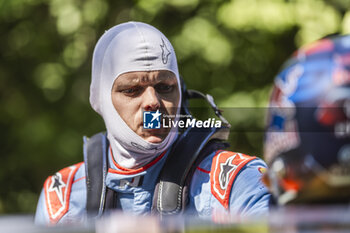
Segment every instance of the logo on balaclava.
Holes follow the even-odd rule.
[[[163,39],[160,40],[162,40],[162,44],[160,46],[162,50],[162,60],[163,64],[167,64],[168,60],[168,58],[171,53],[168,48],[167,48],[165,43]]]

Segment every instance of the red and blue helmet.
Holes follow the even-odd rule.
[[[274,85],[269,104],[264,142],[264,157],[269,166],[268,172],[264,179],[276,200],[279,204],[294,203],[327,203],[350,202],[350,35],[323,39],[301,48],[283,65],[282,69],[275,79]]]

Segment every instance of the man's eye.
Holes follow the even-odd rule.
[[[129,88],[122,90],[121,91],[121,92],[128,95],[137,94],[140,90],[140,88],[136,87],[131,87],[133,88]]]
[[[169,93],[174,89],[174,85],[161,84],[157,84],[155,87],[157,91],[157,92],[162,93]]]

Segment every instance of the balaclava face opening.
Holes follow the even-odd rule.
[[[136,71],[144,71],[167,70],[175,74],[178,85],[178,89],[180,93],[177,113],[179,113],[181,102],[181,89],[176,57],[173,47],[166,37],[157,29],[147,24],[136,22],[128,22],[116,26],[105,32],[96,45],[93,56],[92,75],[92,80],[90,88],[90,102],[93,109],[103,117],[107,130],[107,136],[110,142],[112,149],[114,158],[119,165],[128,168],[135,168],[145,165],[171,146],[177,136],[177,128],[172,128],[165,139],[160,143],[149,143],[130,129],[128,125],[124,122],[114,107],[112,102],[111,93],[115,79],[124,73]]]

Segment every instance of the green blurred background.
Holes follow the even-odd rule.
[[[82,135],[91,135],[104,129],[103,121],[91,108],[88,101],[92,53],[94,45],[103,32],[116,24],[131,20],[140,21],[152,24],[163,32],[173,44],[177,53],[180,71],[189,88],[196,89],[214,96],[219,106],[224,108],[241,107],[266,107],[272,81],[280,66],[295,49],[305,44],[333,33],[350,33],[350,0],[301,0],[297,1],[277,0],[91,0],[0,0],[0,104],[1,108],[0,121],[1,133],[0,146],[0,214],[19,213],[33,213],[44,180],[59,169],[82,160]],[[260,130],[232,132],[230,140],[233,150],[255,155],[262,155],[262,134]],[[264,120],[257,114],[253,114],[249,111],[226,115],[233,127],[245,123],[255,128],[262,129]]]

